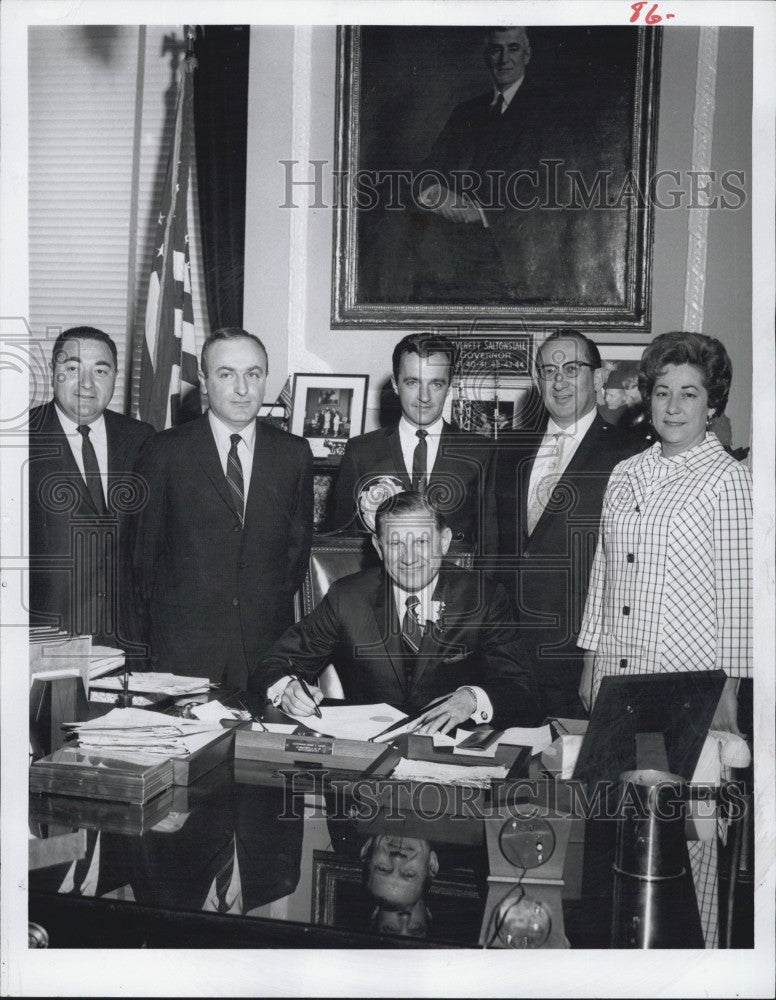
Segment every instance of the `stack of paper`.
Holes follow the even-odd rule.
[[[321,719],[314,715],[306,716],[292,716],[309,728],[319,733],[341,739],[347,739],[359,741],[368,741],[394,724],[406,717],[405,713],[387,704],[379,704],[344,706],[320,706]]]
[[[208,677],[193,677],[159,672],[135,673],[131,672],[128,676],[129,691],[133,693],[150,694],[178,697],[193,695],[207,692],[210,688]],[[102,690],[123,690],[123,676],[99,679],[93,686]]]
[[[220,734],[222,730],[219,722],[180,719],[137,708],[115,708],[100,718],[85,722],[66,724],[63,728],[76,736],[80,749],[95,754],[101,754],[115,758],[141,760],[188,756],[213,738],[214,730]]]
[[[92,646],[89,656],[89,677],[91,681],[101,677],[115,669],[123,667],[125,660],[125,654],[123,650],[105,646]]]
[[[399,779],[415,781],[426,781],[438,784],[461,785],[480,787],[489,787],[493,778],[505,778],[508,768],[497,765],[478,765],[446,764],[424,761],[403,759],[398,762],[391,775],[391,779]]]

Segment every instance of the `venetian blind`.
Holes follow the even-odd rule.
[[[119,354],[119,373],[111,409],[126,411],[133,336],[142,336],[154,227],[173,125],[176,51],[183,38],[182,27],[82,26],[61,28],[35,27],[29,33],[29,194],[30,324],[33,338],[44,343],[46,357],[59,330],[83,324],[99,327],[115,339]],[[188,205],[195,323],[199,345],[207,330],[203,285],[199,277],[199,222],[194,176]]]

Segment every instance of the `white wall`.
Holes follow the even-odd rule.
[[[251,32],[246,239],[245,327],[263,336],[271,356],[267,398],[274,398],[289,372],[315,369],[369,374],[371,393],[366,429],[376,426],[376,392],[389,373],[392,347],[404,331],[378,330],[332,331],[330,325],[332,209],[310,207],[307,189],[295,188],[296,209],[280,208],[285,199],[285,170],[280,161],[294,158],[304,165],[314,158],[333,163],[336,65],[336,28],[324,27],[254,27]],[[751,419],[751,213],[749,200],[741,210],[709,212],[709,246],[703,330],[722,339],[732,356],[735,378],[728,409],[736,446],[749,442]],[[745,170],[747,186],[751,176],[751,30],[723,28],[720,32],[712,170]],[[664,32],[657,169],[686,171],[691,168],[698,28],[673,28]],[[683,327],[689,208],[656,210],[653,265],[652,328],[654,334]]]

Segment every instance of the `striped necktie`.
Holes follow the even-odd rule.
[[[227,459],[226,478],[232,494],[236,511],[242,524],[244,520],[244,484],[242,468],[238,452],[238,446],[241,440],[240,434],[232,434],[230,438],[231,444]]]
[[[417,491],[422,492],[425,486],[427,470],[427,442],[428,432],[422,429],[417,429],[416,434],[418,441],[413,454],[412,473],[412,488]]]

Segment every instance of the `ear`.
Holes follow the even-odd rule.
[[[372,844],[374,837],[369,837],[365,842],[360,851],[360,858],[363,862],[366,860],[371,849]]]
[[[441,532],[439,537],[440,539],[440,549],[443,556],[447,554],[452,540],[453,534],[451,528],[446,526]]]
[[[200,391],[202,396],[207,396],[206,378],[204,374],[201,370],[198,370],[198,378],[200,387]]]
[[[384,561],[384,557],[383,552],[380,541],[376,534],[373,533],[371,536],[371,540],[373,545],[381,560]]]
[[[394,375],[392,374],[390,379],[392,388],[393,388],[394,393],[398,396],[398,388],[396,379]]]
[[[428,872],[431,878],[436,877],[439,867],[438,859],[435,851],[432,850],[429,855],[428,860]]]

